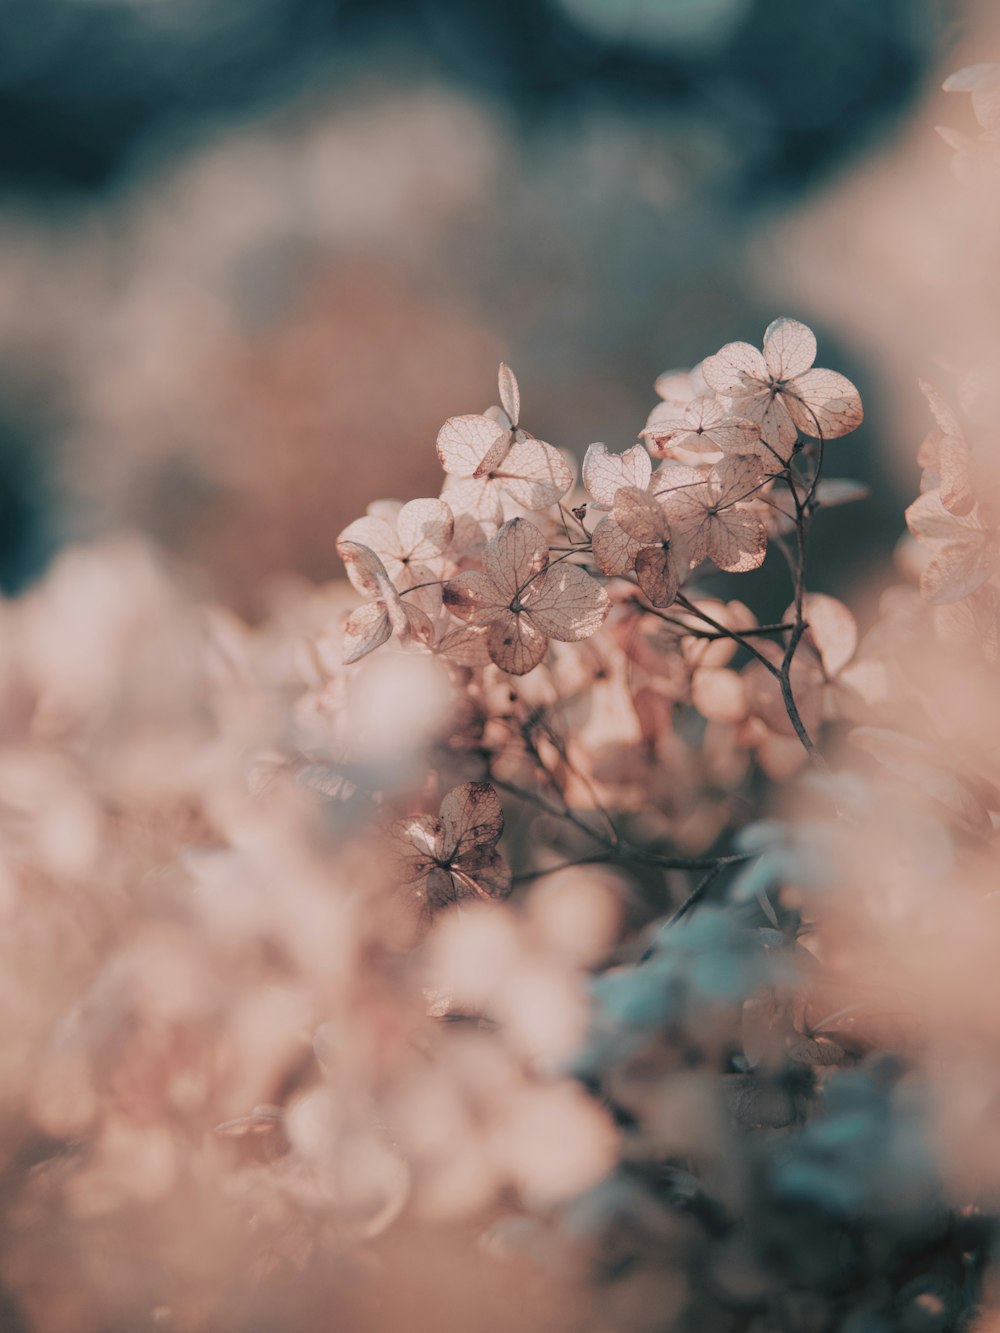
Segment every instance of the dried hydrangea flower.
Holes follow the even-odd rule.
[[[788,459],[800,433],[825,440],[840,437],[859,427],[863,419],[863,409],[857,387],[837,372],[812,367],[817,351],[815,336],[806,325],[785,317],[773,321],[765,331],[763,352],[745,342],[729,343],[702,364],[705,379],[714,390],[731,400],[733,411],[759,425],[762,440],[783,459]]]
[[[444,586],[444,604],[465,623],[488,627],[487,646],[492,662],[515,676],[527,673],[543,659],[549,638],[571,642],[589,637],[598,630],[609,612],[610,603],[606,591],[583,569],[560,560],[550,564],[545,536],[529,521],[518,518],[506,523],[484,549],[481,569],[465,571]]]
[[[442,801],[439,815],[415,815],[396,821],[390,831],[390,838],[403,882],[417,893],[431,910],[439,909],[464,898],[475,897],[489,899],[506,896],[511,886],[511,871],[496,846],[503,831],[504,819],[502,807],[493,787],[486,783],[467,783],[450,790]]]

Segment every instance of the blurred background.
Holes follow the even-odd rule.
[[[837,447],[835,471],[873,485],[873,499],[818,535],[828,591],[891,550],[917,476],[912,460],[927,415],[913,381],[930,346],[909,345],[906,377],[889,365],[905,310],[883,279],[894,250],[879,228],[895,207],[912,218],[926,192],[922,162],[944,188],[948,155],[930,131],[940,112],[939,82],[990,19],[989,8],[942,0],[513,0],[497,6],[475,0],[2,0],[0,27],[0,582],[7,593],[25,588],[65,542],[130,526],[175,554],[200,592],[256,615],[269,580],[287,571],[320,580],[338,573],[334,537],[373,497],[436,494],[440,483],[432,442],[443,419],[492,403],[501,356],[519,372],[528,428],[580,456],[592,439],[627,448],[653,405],[656,373],[700,359],[735,337],[756,341],[774,315],[795,315],[817,328],[823,363],[854,377],[869,409],[865,428]],[[900,271],[911,285],[922,277],[911,255]]]

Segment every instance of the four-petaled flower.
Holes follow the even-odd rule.
[[[440,578],[443,572],[442,558],[452,539],[454,524],[451,510],[443,500],[429,498],[412,500],[405,504],[383,501],[370,506],[367,514],[349,524],[340,535],[337,543],[350,542],[367,547],[379,557],[390,579],[398,589],[408,589]]]
[[[845,435],[861,424],[864,412],[856,386],[837,372],[813,367],[817,349],[814,335],[806,325],[788,318],[779,318],[769,325],[764,336],[763,353],[746,342],[731,342],[701,364],[704,377],[709,386],[730,401],[734,412],[758,425],[762,439],[783,461],[789,458],[800,433],[816,438],[831,439]]]
[[[493,787],[487,783],[469,783],[460,785],[447,793],[441,803],[439,815],[415,815],[396,821],[390,828],[390,842],[403,883],[415,890],[431,912],[468,897],[491,899],[505,896],[511,888],[511,871],[496,845],[503,831],[504,819],[502,807]]]
[[[608,614],[610,603],[606,591],[580,567],[559,560],[549,563],[548,544],[544,534],[527,520],[516,518],[504,524],[483,550],[481,570],[468,570],[445,584],[443,604],[465,623],[487,627],[487,647],[492,662],[513,675],[526,674],[543,659],[549,638],[570,642],[589,637],[597,631]]]
[[[526,510],[543,510],[561,499],[573,484],[573,473],[560,452],[519,427],[520,398],[516,380],[507,366],[500,364],[499,385],[502,407],[491,408],[487,413],[450,417],[438,433],[436,448],[440,463],[448,477],[444,494],[455,513],[468,515],[495,526],[503,521],[505,496]]]
[[[674,534],[685,543],[692,565],[708,557],[721,569],[731,572],[745,572],[760,566],[766,554],[767,534],[763,522],[750,505],[753,496],[767,483],[767,473],[760,455],[728,457],[705,478],[689,479],[693,470],[684,468],[658,472],[656,480],[662,487],[658,494]]]

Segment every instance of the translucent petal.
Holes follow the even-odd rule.
[[[559,452],[549,444],[532,437],[515,440],[500,466],[496,468],[493,475],[515,503],[529,510],[542,510],[559,501],[573,485],[573,473]]]
[[[806,435],[824,439],[839,438],[857,428],[863,420],[864,413],[859,392],[847,378],[832,370],[812,369],[799,376],[781,393],[780,398],[796,426]]]
[[[622,530],[636,541],[644,544],[668,540],[671,534],[667,514],[662,504],[647,492],[633,487],[622,487],[617,491],[614,502],[613,517]]]
[[[362,605],[352,612],[345,622],[343,636],[343,661],[345,665],[358,661],[390,638],[392,631],[391,622],[384,606],[380,601],[373,601]]]
[[[601,626],[609,613],[610,603],[607,591],[580,567],[563,562],[552,566],[525,595],[527,614],[538,629],[546,636],[566,642],[576,641],[592,636]]]
[[[484,550],[482,560],[483,575],[494,585],[496,601],[504,605],[513,602],[522,588],[545,567],[548,559],[548,543],[543,533],[528,520],[517,517],[503,525]]]
[[[518,615],[507,611],[491,624],[488,631],[487,640],[490,656],[497,666],[513,675],[523,675],[533,669],[544,657],[548,641],[546,635],[534,626],[527,615]]]
[[[764,357],[758,349],[745,342],[734,342],[726,345],[716,354],[705,359],[701,366],[704,379],[711,388],[727,396],[742,397],[766,391],[770,378]]]
[[[503,832],[504,822],[503,810],[495,789],[490,784],[469,782],[454,788],[446,794],[441,803],[441,817],[444,827],[443,845],[446,857],[473,866],[486,850],[491,851]]]
[[[383,585],[388,579],[387,571],[378,555],[367,546],[341,537],[336,544],[337,552],[344,564],[350,581],[357,591],[365,595],[377,597],[381,594]]]
[[[816,340],[811,330],[801,322],[782,316],[768,326],[764,336],[764,358],[770,375],[776,380],[787,380],[802,374],[813,365],[817,350]]]
[[[605,445],[597,443],[589,446],[584,460],[582,474],[583,483],[595,503],[604,508],[609,508],[613,505],[616,492],[623,486],[630,486],[643,491],[648,487],[652,472],[652,466],[648,451],[638,444],[621,454],[609,454]]]
[[[499,369],[498,381],[500,400],[502,406],[513,426],[516,427],[520,418],[520,395],[517,380],[509,366],[502,362]]]
[[[454,528],[454,519],[449,505],[444,500],[427,498],[410,501],[401,508],[397,522],[398,539],[400,548],[409,559],[418,561],[433,559],[444,551],[452,540]]]
[[[438,434],[436,445],[439,460],[445,472],[462,477],[474,477],[485,460],[490,460],[490,467],[498,465],[503,458],[510,443],[510,433],[489,417],[480,414],[453,417],[445,422]]]
[[[642,543],[629,536],[621,527],[612,516],[608,515],[599,522],[593,533],[592,542],[592,551],[595,561],[602,572],[608,575],[625,575],[634,568],[636,556],[642,547]]]

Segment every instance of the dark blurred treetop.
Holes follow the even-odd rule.
[[[935,41],[937,0],[660,0],[409,0],[3,0],[0,23],[0,182],[15,189],[92,190],[112,185],[149,147],[210,133],[212,125],[265,112],[294,96],[332,90],[356,69],[391,75],[401,67],[473,89],[516,112],[525,127],[584,102],[599,98],[627,112],[673,108],[705,118],[743,154],[734,192],[742,202],[803,185],[861,146],[905,105],[923,75]]]

